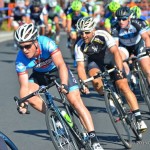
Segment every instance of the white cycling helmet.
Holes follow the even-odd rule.
[[[84,17],[80,18],[77,22],[76,26],[78,31],[80,32],[81,31],[91,31],[96,27],[96,23],[94,19],[91,17]]]
[[[56,7],[57,5],[57,1],[55,0],[49,0],[48,4],[49,4],[50,7]]]
[[[18,43],[31,41],[36,40],[38,36],[38,31],[36,27],[35,27],[33,23],[29,23],[31,24],[24,24],[19,27],[15,32],[14,37],[15,35],[15,39]]]

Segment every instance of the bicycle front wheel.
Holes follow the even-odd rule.
[[[65,123],[64,122],[60,115],[61,114],[58,114],[54,111],[51,109],[47,109],[45,118],[46,122],[46,125],[51,139],[56,150],[79,150],[75,140],[69,129]],[[61,127],[61,128],[57,126],[58,121],[59,123]]]
[[[0,137],[5,142],[5,145],[3,145],[3,147],[5,147],[3,148],[4,150],[6,149],[6,150],[18,150],[18,148],[16,146],[4,133],[0,132]],[[7,148],[6,148],[6,145],[7,145]],[[0,145],[0,147],[2,146]],[[3,144],[4,144],[4,143]],[[4,148],[5,148],[5,149]]]
[[[141,72],[138,73],[139,82],[140,90],[141,98],[142,96],[144,100],[148,107],[150,113],[150,95],[148,87],[148,82],[147,82],[145,77],[143,73]]]
[[[127,123],[125,117],[122,113],[122,112],[118,106],[119,104],[119,102],[117,106],[117,102],[115,104],[115,101],[118,101],[110,92],[109,94],[106,90],[105,95],[105,100],[106,108],[112,123],[119,137],[126,148],[129,149],[132,147],[131,138],[128,124]]]

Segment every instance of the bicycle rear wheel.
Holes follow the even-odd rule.
[[[2,138],[5,143],[6,144],[4,147],[5,149],[4,150],[6,149],[6,150],[18,150],[18,148],[16,146],[4,133],[0,132],[0,138]],[[7,149],[5,147],[7,145]],[[2,146],[0,145],[0,146]],[[3,144],[4,144],[4,143]],[[2,150],[3,150],[3,149]]]
[[[60,115],[61,114],[58,114],[54,111],[51,109],[47,109],[45,118],[46,122],[46,125],[50,136],[54,146],[56,150],[79,150],[75,140],[69,129],[65,123],[64,122]],[[57,122],[58,120],[62,127],[63,128],[59,128],[57,125]]]
[[[106,108],[112,123],[119,137],[124,145],[127,149],[130,149],[132,146],[131,138],[128,124],[127,123],[125,117],[122,113],[122,112],[119,107],[119,102],[118,104],[114,101],[118,101],[112,94],[107,92],[106,90],[105,93],[105,100]]]

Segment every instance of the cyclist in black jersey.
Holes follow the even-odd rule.
[[[115,81],[116,86],[117,86],[124,95],[132,111],[135,115],[137,123],[137,127],[139,131],[143,132],[146,131],[147,127],[144,121],[142,120],[141,115],[137,101],[137,100],[134,94],[130,89],[124,72],[123,66],[122,59],[120,55],[119,50],[112,36],[107,32],[103,30],[95,30],[96,23],[95,23],[93,18],[91,17],[84,17],[80,19],[79,19],[77,23],[77,28],[80,34],[81,34],[81,38],[77,43],[75,46],[75,56],[77,63],[77,69],[78,75],[81,80],[85,80],[87,77],[84,65],[84,55],[88,55],[88,72],[89,76],[94,76],[97,72],[102,71],[104,70],[104,66],[106,65],[111,68],[115,65],[116,65],[117,69],[113,74],[112,72],[111,76]],[[102,94],[102,83],[100,78],[93,80],[93,85],[96,91],[100,94]],[[86,85],[84,89],[83,87],[83,91],[85,94],[89,94],[89,90],[87,86]]]
[[[150,38],[147,32],[147,26],[146,22],[140,19],[130,19],[131,11],[128,7],[120,7],[116,12],[117,19],[118,21],[112,28],[112,35],[114,38],[118,46],[119,45],[124,47],[128,50],[127,52],[121,54],[127,57],[124,55],[128,53],[129,55],[133,54],[137,56],[141,54],[146,51],[146,49],[150,50]],[[140,58],[139,62],[143,71],[145,74],[150,86],[150,60],[149,56],[145,56]],[[128,69],[126,65],[126,70]]]

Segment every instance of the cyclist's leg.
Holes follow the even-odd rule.
[[[86,108],[80,95],[80,92],[79,91],[77,82],[74,76],[70,70],[69,71],[69,85],[70,89],[69,94],[66,95],[68,100],[73,107],[77,112],[78,113],[80,118],[81,118],[81,121],[83,121],[83,125],[85,125],[85,127],[87,130],[88,134],[91,139],[92,145],[97,144],[97,147],[101,147],[98,141],[97,136],[96,136],[93,122],[92,117],[90,113],[87,108]]]
[[[101,80],[101,78],[96,78],[98,79],[94,79],[92,82],[94,89],[101,95],[105,94],[103,92],[103,84]],[[93,76],[97,74],[96,73],[100,71],[99,67],[98,66],[95,62],[89,62],[88,67],[88,72],[89,76]]]
[[[129,58],[129,53],[126,48],[122,47],[119,47],[119,51],[122,58],[122,60],[124,60],[128,58]],[[125,61],[123,64],[127,77],[128,78],[130,78],[130,69],[127,63]]]
[[[141,113],[139,109],[139,107],[136,96],[135,95],[131,90],[128,84],[128,82],[126,78],[125,72],[123,70],[123,75],[122,73],[123,78],[118,76],[116,72],[112,73],[111,72],[111,77],[113,77],[115,81],[115,83],[119,90],[121,91],[130,107],[136,118],[136,121],[139,122],[141,122],[141,120],[143,124],[143,127],[142,125],[141,130],[139,126],[139,130],[143,131],[147,129],[147,128],[146,124],[142,120]],[[115,65],[114,58],[111,56],[113,55],[107,55],[106,59],[104,60],[108,63],[106,64],[111,64],[109,65],[113,66]]]
[[[150,57],[148,56],[143,56],[145,57],[141,57],[139,60],[139,62],[141,66],[142,71],[143,71],[146,76],[147,79],[149,83],[149,87],[150,85]],[[136,50],[135,53],[137,56],[145,52],[146,52],[145,45],[144,41],[142,40],[136,45],[135,50]]]
[[[140,132],[142,132],[146,131],[147,127],[145,123],[142,119],[140,109],[139,111],[139,107],[136,96],[135,95],[131,90],[128,84],[128,82],[126,78],[124,77],[123,79],[119,79],[115,74],[116,77],[115,78],[116,81],[115,82],[117,86],[123,94],[124,95],[126,100],[130,107],[132,111],[135,116],[137,124],[137,127]]]
[[[33,72],[29,78],[29,89],[30,93],[34,92],[34,91],[38,90],[40,84],[41,85],[47,85],[49,81],[47,80],[49,79],[45,78],[44,73],[42,74],[38,74],[37,72]],[[44,113],[45,115],[45,109],[46,111],[45,105],[42,99],[43,98],[39,96],[35,96],[31,98],[28,100],[28,101],[31,106],[40,112]]]
[[[60,38],[60,28],[59,21],[59,17],[56,15],[53,20],[55,22],[56,28],[56,43],[59,44]]]

